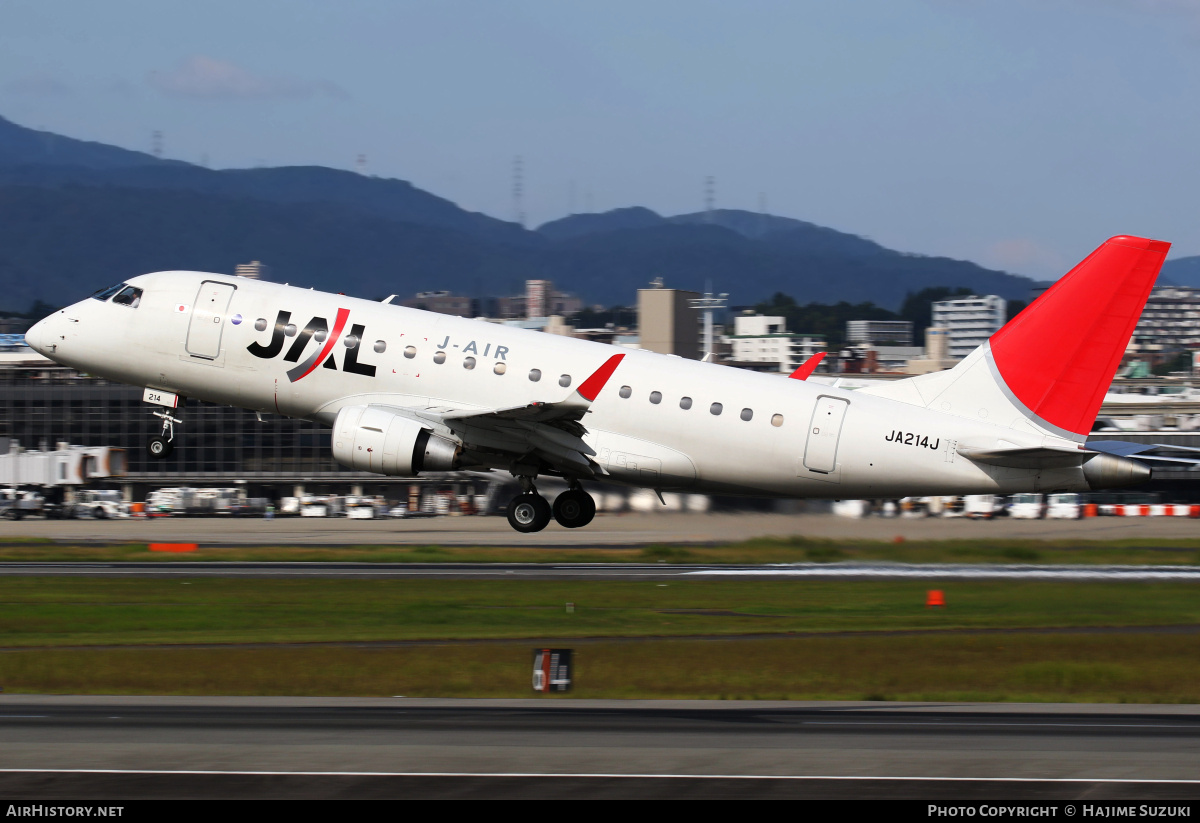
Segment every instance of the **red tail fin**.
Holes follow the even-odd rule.
[[[809,358],[788,377],[804,381],[810,376],[824,358],[826,353],[822,351],[816,353]]]
[[[1103,244],[990,339],[991,356],[1007,388],[1028,409],[1051,425],[1083,436],[1089,432],[1171,244],[1132,236],[1117,236]]]

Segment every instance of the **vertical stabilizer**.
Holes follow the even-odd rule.
[[[1166,242],[1120,235],[1103,244],[990,339],[991,357],[1006,387],[1024,407],[1049,425],[1078,435],[1088,435],[1171,244]]]
[[[982,345],[952,369],[868,388],[865,392],[1030,433],[1039,433],[1082,443],[1088,435],[1171,244],[1127,235],[1109,239]]]

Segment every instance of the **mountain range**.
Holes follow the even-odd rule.
[[[908,293],[932,286],[964,287],[1013,299],[1027,299],[1032,280],[964,261],[896,252],[862,237],[794,219],[739,210],[719,210],[667,217],[641,207],[570,216],[530,229],[463,208],[407,182],[321,167],[293,167],[217,170],[27,128],[0,118],[0,283],[0,310],[21,310],[37,299],[58,305],[112,282],[148,271],[180,268],[232,273],[235,264],[259,259],[271,266],[273,280],[370,297],[442,289],[478,297],[521,293],[525,279],[544,278],[596,305],[630,304],[653,277],[662,277],[669,287],[728,292],[734,304],[751,304],[783,291],[801,302],[870,302],[896,309]]]

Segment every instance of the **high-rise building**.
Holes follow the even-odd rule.
[[[455,295],[448,291],[429,291],[417,293],[414,297],[402,301],[402,305],[412,308],[461,317],[472,317],[476,315],[474,300],[469,297]]]
[[[526,316],[530,318],[549,316],[549,298],[554,292],[553,281],[537,279],[526,281]]]
[[[672,354],[691,359],[700,359],[700,314],[690,306],[689,301],[700,297],[696,292],[661,287],[661,281],[656,281],[654,288],[638,289],[638,318],[641,349],[667,354]]]
[[[259,280],[264,280],[269,278],[271,273],[271,267],[259,261],[256,260],[249,263],[238,264],[235,269],[236,276]]]
[[[1179,287],[1161,287],[1152,291],[1133,334],[1133,343],[1142,351],[1169,351],[1200,348],[1200,289]]]
[[[847,342],[852,345],[859,344],[881,344],[886,343],[895,346],[912,346],[913,326],[912,321],[876,320],[854,320],[847,322]]]
[[[787,330],[785,318],[780,316],[744,315],[734,317],[734,334],[726,336],[731,348],[731,358],[736,364],[771,363],[776,367],[771,370],[790,373],[814,354],[826,350],[826,341],[823,335],[792,333]]]
[[[932,326],[947,328],[949,358],[957,359],[962,358],[981,345],[1006,322],[1006,300],[996,295],[980,296],[972,295],[934,302],[932,306]]]

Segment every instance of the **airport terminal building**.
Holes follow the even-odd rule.
[[[382,495],[391,500],[410,499],[410,486],[451,490],[465,496],[485,495],[489,487],[507,479],[464,473],[436,475],[419,479],[386,477],[348,470],[336,463],[331,455],[329,429],[308,421],[263,414],[261,422],[254,412],[190,400],[177,414],[184,423],[176,428],[176,450],[166,461],[152,458],[144,447],[151,436],[160,433],[161,424],[144,401],[142,389],[91,377],[53,363],[12,338],[0,350],[0,442],[16,441],[24,449],[54,449],[58,443],[125,448],[127,472],[121,482],[128,499],[142,500],[152,488],[183,486],[244,488],[247,496],[273,498],[317,493]]]

